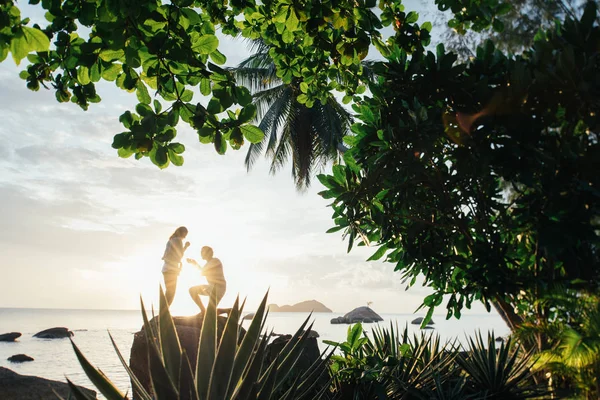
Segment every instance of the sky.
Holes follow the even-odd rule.
[[[18,68],[10,58],[0,64],[0,217],[3,227],[0,231],[0,307],[124,309],[139,309],[140,294],[147,304],[157,304],[164,246],[171,233],[180,225],[188,226],[191,245],[185,256],[198,258],[201,246],[210,245],[223,264],[228,286],[222,305],[232,304],[237,294],[247,299],[247,309],[254,309],[269,289],[269,303],[288,304],[314,299],[339,313],[370,303],[378,313],[413,313],[430,290],[415,286],[408,291],[391,264],[364,261],[374,252],[375,248],[356,248],[348,255],[341,233],[325,234],[332,225],[330,203],[316,194],[324,189],[315,178],[308,192],[296,192],[289,165],[276,176],[269,175],[267,160],[260,160],[251,172],[247,172],[243,164],[246,148],[219,156],[213,146],[199,143],[193,130],[180,123],[177,141],[186,144],[185,165],[160,170],[147,159],[121,159],[111,147],[112,137],[122,130],[117,117],[137,103],[135,94],[123,92],[109,82],[98,83],[97,90],[103,100],[85,112],[73,103],[63,104],[56,102],[53,91],[30,92],[17,74],[26,64]],[[189,286],[205,283],[198,271],[185,264],[172,308],[175,314],[191,314],[197,311],[187,292]],[[228,56],[228,65],[236,65],[248,52],[243,42],[222,41],[221,51]],[[471,313],[484,313],[483,307],[476,306]]]

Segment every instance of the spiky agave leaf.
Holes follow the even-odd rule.
[[[260,304],[241,343],[236,352],[227,394],[232,395],[238,386],[240,379],[244,373],[251,365],[252,354],[260,344],[260,336],[266,316],[266,308],[268,293],[267,292]]]
[[[209,394],[208,398],[213,399],[220,399],[225,398],[228,390],[232,374],[238,340],[239,324],[239,298],[236,298],[234,305],[229,314],[226,324],[219,341],[218,345],[218,349],[213,366],[211,374],[211,381],[209,385]]]
[[[170,313],[169,306],[161,286],[159,292],[160,300],[158,323],[158,329],[160,333],[160,346],[164,362],[166,369],[169,374],[171,381],[177,385],[180,379],[181,356],[182,351],[174,322]]]
[[[121,400],[126,399],[126,396],[116,388],[108,378],[99,370],[94,367],[81,352],[72,339],[70,339],[73,348],[77,358],[85,373],[88,378],[100,392],[109,400]]]
[[[208,307],[205,309],[202,327],[200,334],[196,367],[196,378],[195,376],[197,391],[200,399],[207,399],[209,386],[210,386],[211,375],[217,351],[217,318],[216,293],[214,288],[210,295]]]
[[[152,400],[150,395],[147,392],[128,365],[117,346],[112,336],[109,331],[109,337],[121,363],[125,369],[129,377],[133,387],[140,398],[139,400]]]
[[[168,370],[164,362],[160,344],[161,342],[160,333],[160,329],[155,329],[148,320],[142,300],[142,313],[144,324],[145,335],[147,347],[149,375],[152,387],[156,400],[166,400],[176,398],[177,394],[176,384],[174,383]]]
[[[70,389],[70,392],[69,397],[73,396],[76,400],[97,400],[92,396],[84,392],[77,386],[71,381],[67,378],[67,383]]]

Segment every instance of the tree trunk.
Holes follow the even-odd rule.
[[[504,300],[502,299],[496,299],[491,301],[492,304],[511,331],[512,333],[523,324],[523,318],[522,318],[514,312],[513,307]]]

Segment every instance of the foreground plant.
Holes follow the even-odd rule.
[[[264,361],[266,348],[271,335],[262,334],[267,316],[266,308],[267,294],[263,299],[247,331],[242,335],[240,316],[244,307],[236,300],[221,334],[217,331],[217,308],[214,294],[210,299],[203,321],[200,335],[196,365],[191,365],[189,356],[180,344],[176,329],[162,290],[160,294],[160,310],[157,324],[149,323],[143,302],[141,306],[147,343],[152,395],[144,388],[128,366],[111,336],[111,340],[120,360],[130,377],[136,398],[142,400],[165,400],[184,399],[188,400],[305,399],[320,399],[327,389],[327,385],[321,388],[316,388],[329,357],[323,355],[306,370],[292,376],[294,366],[303,353],[312,324],[307,327],[309,316],[275,359],[266,366]],[[101,371],[92,366],[72,340],[71,342],[76,355],[88,378],[108,400],[120,400],[129,399]],[[92,399],[68,380],[74,398],[80,400]]]
[[[514,344],[510,338],[505,342],[500,342],[500,348],[496,347],[496,340],[493,334],[489,335],[486,342],[479,333],[474,340],[469,337],[469,350],[465,353],[458,354],[457,362],[467,375],[466,393],[472,396],[488,399],[519,399],[542,398],[547,392],[535,383],[531,367],[534,363],[530,353],[523,354],[522,347]]]
[[[339,343],[323,341],[328,344],[337,346],[341,351],[341,355],[333,355],[330,369],[333,379],[333,390],[341,399],[406,399],[421,398],[425,399],[444,398],[454,398],[451,393],[462,388],[462,382],[458,377],[459,372],[454,360],[456,356],[452,345],[442,345],[438,336],[422,334],[410,337],[406,327],[402,333],[392,324],[389,329],[376,327],[372,331],[372,339],[363,332],[361,323],[348,329],[347,341]],[[459,390],[459,398],[464,398]]]

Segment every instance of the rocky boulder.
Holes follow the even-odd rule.
[[[33,335],[33,337],[45,339],[49,339],[66,338],[74,336],[73,332],[69,331],[68,328],[62,327],[56,327],[41,331]]]
[[[180,316],[173,317],[174,322],[181,346],[186,352],[190,360],[192,366],[196,365],[198,347],[203,318],[202,313],[197,315],[184,317]],[[131,348],[129,366],[142,385],[149,393],[152,393],[148,365],[147,342],[144,327],[139,332],[135,333],[133,343]],[[226,324],[227,318],[220,315],[217,320],[218,334],[220,336]],[[158,320],[156,316],[149,323],[158,326]],[[133,398],[140,398],[134,389]],[[242,331],[242,338],[245,331]]]
[[[294,383],[294,379],[298,377],[311,367],[320,357],[320,353],[317,340],[318,333],[311,330],[305,342],[305,347],[303,352],[294,366],[293,366],[289,376],[278,393],[275,393],[276,398],[280,398]],[[292,335],[279,335],[269,344],[265,350],[265,357],[262,364],[266,367],[271,364],[291,339]],[[308,398],[316,398],[319,392],[324,386],[329,384],[328,375],[324,364],[320,373],[314,376],[318,381],[311,394],[307,394]]]
[[[22,362],[33,361],[35,360],[31,357],[24,354],[19,354],[9,357],[7,360],[11,362]]]
[[[346,314],[342,317],[338,317],[330,320],[330,324],[343,324],[366,323],[371,323],[376,322],[383,321],[383,318],[373,311],[370,307],[363,306],[354,309]]]
[[[32,376],[20,375],[7,368],[0,367],[0,392],[2,400],[29,400],[52,399],[57,399],[56,393],[65,399],[69,397],[70,389],[67,383],[60,382]],[[80,390],[92,398],[96,398],[96,392],[79,386]]]
[[[0,342],[12,342],[14,341],[21,336],[22,336],[22,334],[18,332],[9,332],[11,333],[0,334]]]

